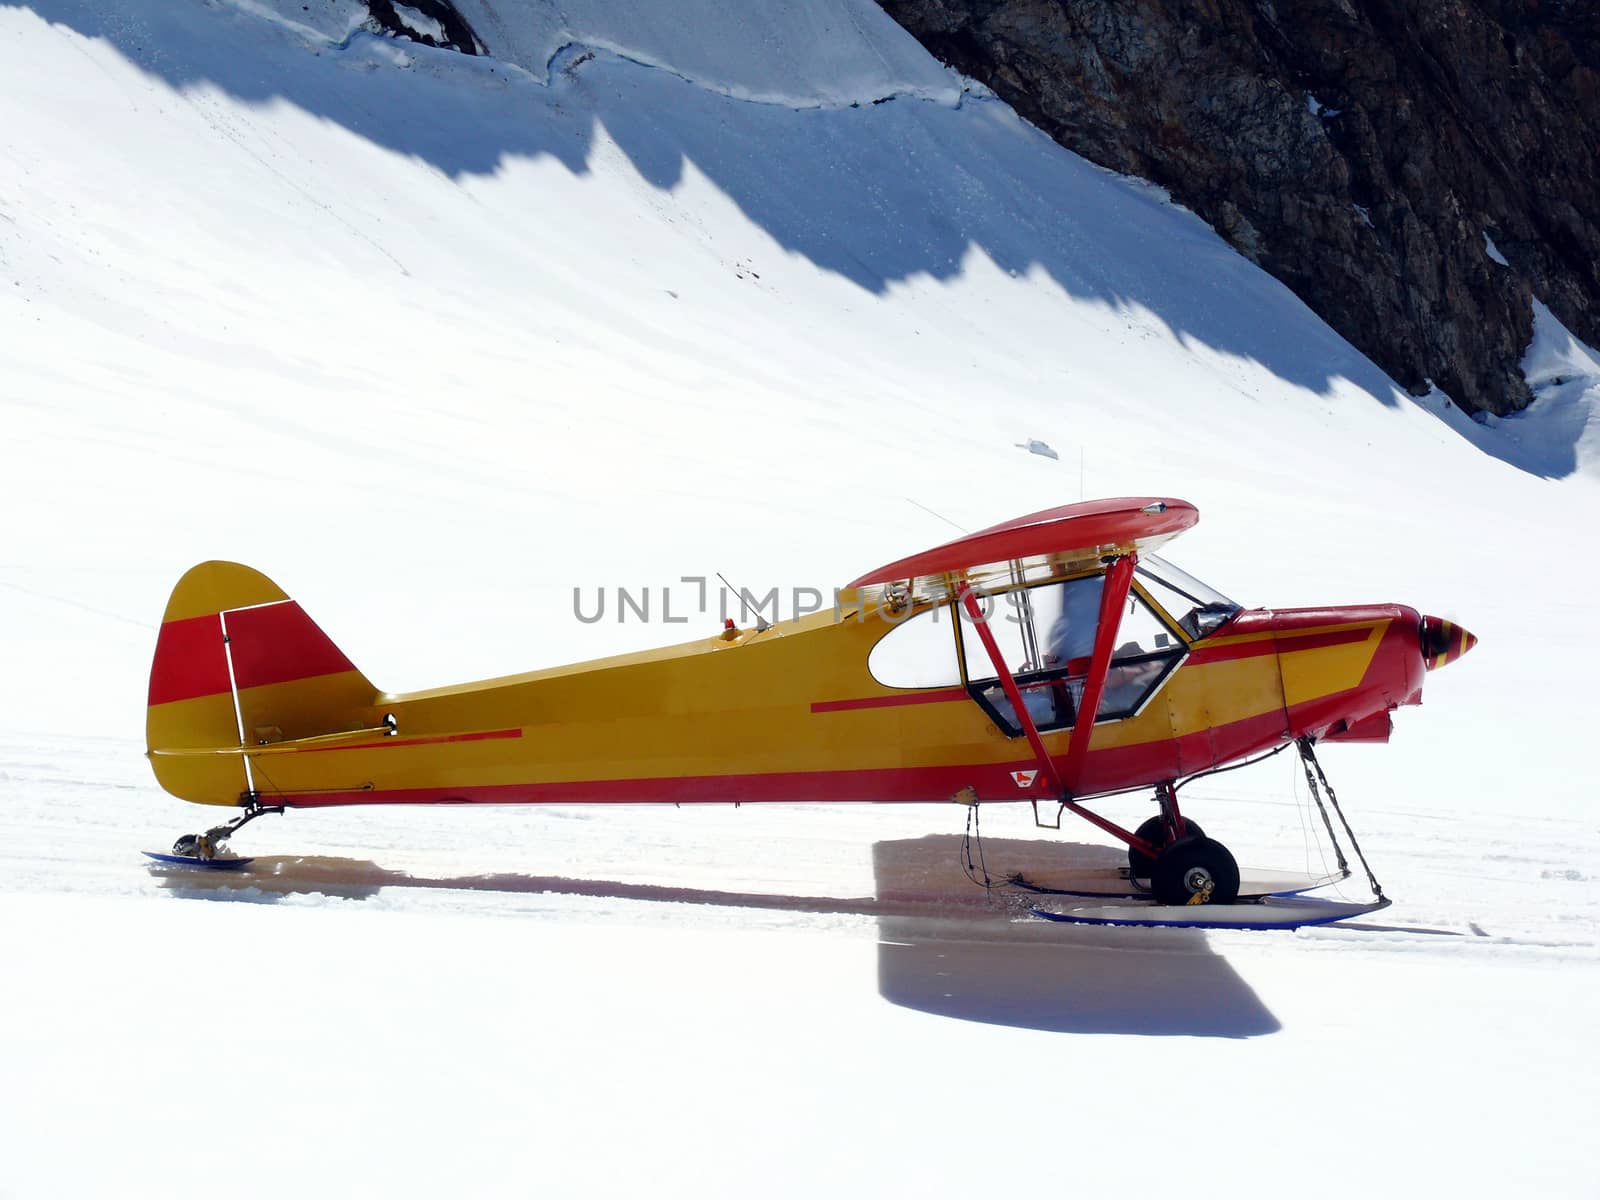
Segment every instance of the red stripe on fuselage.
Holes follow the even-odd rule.
[[[160,628],[149,684],[148,705],[155,705],[231,692],[222,633],[218,615],[214,613],[165,623]]]
[[[1311,634],[1279,633],[1253,641],[1226,645],[1206,646],[1202,643],[1194,648],[1187,662],[1197,665],[1208,663],[1237,660],[1282,652],[1306,651],[1366,641],[1372,635],[1372,627],[1328,631]]]
[[[564,782],[416,788],[388,790],[346,790],[273,796],[272,801],[299,808],[360,804],[497,803],[580,804],[599,803],[912,802],[945,801],[966,786],[976,786],[987,800],[1040,798],[1037,789],[1020,790],[1010,772],[1034,766],[1032,758],[978,766],[921,767]]]
[[[239,690],[354,670],[354,666],[293,600],[251,608],[231,611],[225,614],[235,681]]]
[[[868,697],[830,701],[814,701],[810,707],[811,712],[816,713],[945,702],[970,699],[969,694],[960,687],[930,692],[914,692],[903,695]]]
[[[782,772],[559,782],[540,782],[363,790],[347,789],[273,796],[272,800],[301,808],[361,804],[490,803],[567,804],[612,803],[715,803],[942,802],[969,785],[977,789],[984,802],[1051,798],[1032,756],[1000,763],[801,772]],[[1150,743],[1089,750],[1081,798],[1151,782],[1174,773],[1174,738]],[[1226,746],[1228,758],[1242,757],[1283,741],[1289,732],[1281,709],[1218,729],[1201,731],[1180,737],[1183,775],[1213,765],[1216,749]],[[1034,773],[1035,784],[1019,788],[1012,772]],[[325,749],[367,749],[363,746]]]
[[[402,748],[429,745],[523,738],[523,732],[521,728],[411,738],[387,737],[379,741],[308,747],[297,753],[322,753],[338,751]]]

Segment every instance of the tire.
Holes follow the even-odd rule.
[[[1233,904],[1238,898],[1240,877],[1237,862],[1225,846],[1214,840],[1201,836],[1182,839],[1166,847],[1157,858],[1152,875],[1152,890],[1157,903],[1167,905],[1185,905],[1194,901],[1208,883],[1211,892],[1203,902],[1213,904]]]
[[[1156,845],[1159,849],[1168,843],[1167,827],[1163,818],[1158,815],[1147,820],[1136,829],[1136,835]],[[1130,873],[1134,879],[1150,879],[1155,860],[1131,846],[1128,850]],[[1182,821],[1185,837],[1204,837],[1204,831],[1197,823],[1185,817]]]

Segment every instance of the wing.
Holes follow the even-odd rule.
[[[917,601],[949,595],[963,581],[978,587],[1091,569],[1105,557],[1152,550],[1198,522],[1198,509],[1183,500],[1154,497],[1135,497],[1093,501],[1063,506],[1027,515],[962,537],[867,572],[849,585],[865,594],[891,591]]]

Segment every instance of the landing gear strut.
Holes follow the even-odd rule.
[[[1150,880],[1150,890],[1159,905],[1233,904],[1238,898],[1241,877],[1234,857],[1221,843],[1206,837],[1200,825],[1180,814],[1173,782],[1158,784],[1155,797],[1160,807],[1160,814],[1143,822],[1134,835],[1156,850],[1154,857],[1131,842],[1128,851],[1130,880]]]
[[[1154,858],[1134,845],[1128,845],[1128,877],[1150,880],[1150,889],[1161,904],[1231,904],[1238,895],[1238,865],[1225,846],[1208,838],[1198,821],[1192,821],[1178,811],[1178,789],[1168,782],[1155,786],[1155,801],[1163,810],[1133,832],[1156,849]],[[1183,843],[1204,841],[1208,847],[1198,858],[1191,850],[1180,854],[1167,854]]]
[[[285,811],[284,806],[263,806],[253,799],[247,802],[242,813],[231,820],[199,834],[186,834],[177,839],[172,848],[173,855],[209,862],[219,857],[225,851],[227,839],[241,827],[258,817],[269,814],[281,814]]]
[[[1161,809],[1159,815],[1150,818],[1137,827],[1136,836],[1151,844],[1159,850],[1183,838],[1204,836],[1204,831],[1198,823],[1182,816],[1178,811],[1175,789],[1171,783],[1163,783],[1157,787],[1155,797]],[[1150,879],[1157,859],[1130,844],[1128,851],[1130,879]]]

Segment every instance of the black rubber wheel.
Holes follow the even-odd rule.
[[[1168,831],[1164,819],[1158,815],[1147,820],[1136,829],[1136,835],[1154,844],[1159,848],[1168,844]],[[1155,860],[1130,846],[1128,852],[1130,875],[1136,879],[1150,879]],[[1204,837],[1204,831],[1197,823],[1185,817],[1182,821],[1185,837]]]
[[[1152,875],[1152,891],[1158,904],[1186,905],[1196,901],[1197,896],[1205,895],[1204,904],[1232,904],[1237,900],[1240,881],[1238,866],[1230,851],[1218,841],[1201,836],[1182,839],[1166,847],[1157,858]]]

